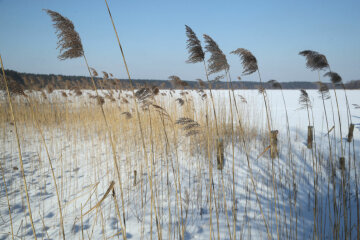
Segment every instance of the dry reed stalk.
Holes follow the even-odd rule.
[[[275,150],[275,144],[271,144],[271,140],[273,136],[272,133],[272,122],[271,111],[269,103],[267,96],[266,89],[262,85],[262,80],[260,72],[258,66],[256,57],[248,50],[243,48],[239,48],[229,53],[234,54],[239,56],[241,60],[243,67],[243,75],[249,75],[257,71],[258,75],[260,84],[259,92],[262,94],[265,107],[266,116],[267,122],[268,133],[270,142],[270,155],[272,159],[272,177],[274,194],[275,212],[276,223],[277,231],[277,236],[278,240],[280,237],[279,232],[279,228],[277,212],[277,192],[275,182],[275,178],[273,158],[278,154],[271,154],[277,152],[277,144]]]
[[[130,74],[125,57],[125,55],[116,29],[111,13],[107,0],[105,0],[106,5],[108,12],[116,37],[121,53],[122,57],[125,67],[129,81],[130,86],[134,101],[137,118],[140,131],[142,142],[143,153],[145,157],[146,165],[148,165],[148,158],[145,145],[145,141],[144,137],[142,124],[140,118],[137,101],[136,102],[134,87]],[[148,174],[150,184],[151,192],[152,190],[152,182],[150,178],[150,174]],[[184,229],[184,225],[183,228],[182,236],[183,238],[185,234]],[[156,207],[152,204],[151,208],[155,208]]]
[[[59,41],[58,42],[58,46],[60,49],[60,55],[57,57],[61,60],[64,60],[74,58],[83,57],[84,60],[91,78],[91,82],[98,98],[100,96],[97,89],[93,76],[83,49],[80,37],[78,33],[77,33],[73,24],[69,19],[64,17],[60,14],[56,12],[49,10],[45,10],[51,17],[55,27]],[[120,222],[122,226],[124,239],[126,239],[126,234],[125,211],[123,193],[121,177],[117,161],[116,153],[116,149],[113,141],[113,137],[102,105],[100,105],[101,110],[106,127],[109,134],[109,137],[113,153],[113,160],[119,183],[122,203],[123,218],[121,218],[119,209],[117,209],[118,217],[120,218]]]
[[[12,240],[14,240],[13,221],[12,223],[12,220],[11,207],[9,199],[7,187],[4,173],[4,169],[3,169],[1,161],[0,162],[0,167],[2,174],[3,181],[5,190],[5,192],[7,203],[9,214],[10,223],[11,231]]]
[[[204,34],[204,38],[206,43],[205,49],[211,54],[210,58],[208,60],[208,67],[209,71],[207,75],[208,75],[224,71],[226,76],[228,76],[228,72],[230,67],[227,61],[226,56],[219,47],[217,43],[209,36]],[[216,144],[217,148],[217,156],[218,170],[221,170],[220,175],[223,180],[223,174],[222,170],[224,166],[224,148],[223,141],[218,135]],[[226,201],[223,183],[223,181],[221,181],[222,188],[224,197],[224,204],[227,223],[228,230],[230,239],[231,239],[231,232],[229,222],[229,218],[227,212]],[[233,119],[233,114],[231,98],[229,89],[230,110],[232,126],[231,131],[232,137],[234,136]],[[214,82],[218,81],[225,76],[220,75],[215,78]],[[233,164],[234,168],[234,143],[232,141]],[[233,218],[233,225],[236,225],[235,218]],[[233,209],[235,209],[234,205],[235,202],[233,202]]]
[[[57,199],[59,209],[60,219],[60,224],[62,232],[63,238],[65,240],[65,234],[63,216],[62,211],[61,202],[59,194],[58,186],[57,184],[53,166],[51,160],[50,156],[43,132],[39,124],[37,119],[35,117],[34,107],[32,103],[30,101],[29,97],[26,97],[26,99],[30,107],[33,119],[35,123],[35,125],[39,132],[41,137],[41,140],[44,145],[49,163],[55,188]]]
[[[9,102],[10,109],[12,121],[14,125],[16,138],[17,140],[17,146],[19,157],[20,164],[23,182],[24,182],[25,193],[27,202],[27,206],[29,214],[30,221],[34,238],[36,240],[37,238],[31,211],[30,200],[28,192],[28,190],[24,168],[22,156],[20,144],[20,141],[18,132],[17,123],[15,119],[12,101],[11,98],[8,84],[4,69],[3,62],[0,54],[0,60],[2,71],[2,77],[4,81],[6,89],[7,94],[7,98]]]
[[[83,216],[84,216],[91,212],[92,210],[97,209],[110,193],[114,187],[115,183],[116,182],[112,181],[111,180],[110,185],[104,195],[101,199],[101,200],[97,202],[97,204],[82,215]]]
[[[329,65],[325,55],[319,53],[315,51],[310,50],[306,50],[299,53],[299,55],[305,56],[306,60],[306,66],[312,70],[313,71],[318,71],[318,75],[319,79],[320,87],[319,91],[322,97],[325,114],[326,115],[325,105],[324,100],[327,98],[329,98],[328,93],[328,89],[326,89],[326,86],[320,83],[320,70],[323,70],[329,68]],[[318,238],[317,234],[318,234],[316,225],[317,213],[317,195],[315,183],[315,168],[314,171],[314,192],[315,196],[314,219],[314,237]],[[331,149],[329,136],[328,134],[329,145],[330,155],[330,159],[331,157]],[[338,231],[336,227],[334,228],[335,230],[334,233],[337,237],[338,235]],[[314,154],[312,150],[313,163],[314,161]],[[334,181],[333,183],[333,187],[335,188]],[[335,196],[334,201],[337,200]],[[344,219],[345,227],[346,225],[345,221]],[[333,195],[334,193],[335,195],[335,189],[334,191]],[[317,173],[316,171],[316,175],[317,177]],[[336,212],[335,210],[335,214],[336,216]],[[334,207],[335,209],[335,204]]]

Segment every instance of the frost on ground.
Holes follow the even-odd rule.
[[[163,90],[156,98],[160,105],[169,112],[178,111],[178,118],[190,113],[194,120],[203,119],[200,136],[186,137],[183,131],[176,126],[176,133],[172,132],[172,124],[167,125],[168,143],[161,127],[150,128],[146,111],[140,110],[143,122],[147,157],[143,153],[141,138],[131,97],[125,93],[121,93],[130,103],[126,104],[122,98],[113,102],[106,99],[105,107],[112,104],[118,108],[118,112],[107,113],[112,122],[116,152],[121,178],[122,194],[114,166],[112,149],[104,126],[92,122],[101,120],[97,112],[80,121],[84,123],[81,127],[72,122],[77,120],[58,113],[59,109],[66,113],[79,111],[79,119],[83,108],[92,109],[96,106],[91,105],[85,91],[80,97],[72,96],[62,99],[60,91],[56,91],[41,101],[47,102],[57,124],[49,125],[43,121],[41,125],[54,169],[63,212],[66,239],[122,239],[124,227],[127,239],[155,238],[178,239],[183,235],[185,239],[234,238],[234,231],[237,239],[265,239],[269,237],[284,239],[309,239],[315,236],[321,239],[345,238],[345,234],[356,240],[359,225],[356,187],[359,183],[360,109],[356,109],[352,104],[360,104],[360,91],[347,91],[352,121],[355,125],[354,142],[347,143],[348,118],[344,91],[338,91],[342,134],[341,140],[337,108],[334,95],[325,103],[329,124],[327,128],[322,100],[314,89],[308,91],[312,104],[313,125],[315,130],[315,144],[312,150],[307,148],[308,116],[306,110],[299,110],[299,90],[283,90],[290,126],[290,142],[287,134],[286,115],[280,90],[267,90],[274,128],[279,131],[278,138],[279,157],[272,160],[268,151],[263,152],[268,146],[263,99],[256,90],[236,90],[235,94],[242,119],[249,129],[256,128],[254,137],[246,137],[246,148],[242,143],[242,137],[238,135],[232,136],[228,129],[231,119],[227,89],[214,91],[214,97],[219,120],[227,124],[224,131],[224,167],[222,171],[217,170],[215,140],[211,138],[211,148],[203,140],[216,135],[207,133],[204,108],[212,109],[208,91],[205,100],[196,90],[182,95],[180,91],[172,92]],[[41,137],[32,120],[25,120],[18,116],[20,142],[25,174],[36,235],[39,239],[62,239],[57,198],[49,163]],[[2,131],[0,154],[2,173],[0,185],[0,239],[11,239],[12,234],[19,239],[32,239],[33,235],[26,200],[14,129],[9,119],[3,117],[0,122]],[[180,97],[191,103],[185,111],[175,100]],[[338,160],[343,149],[345,159],[345,172],[341,171]],[[121,113],[128,110],[132,115],[133,124],[128,124]],[[106,195],[111,181],[115,181],[115,189]],[[1,108],[7,109],[6,101],[1,99]],[[122,228],[117,211],[118,207],[123,224]],[[234,128],[238,127],[237,119],[234,115]],[[206,118],[211,118],[212,111],[208,110]],[[338,234],[333,230],[338,222]],[[334,159],[333,169],[330,159]],[[42,119],[40,114],[34,117]],[[114,118],[121,118],[120,123]],[[242,101],[240,95],[247,101]]]

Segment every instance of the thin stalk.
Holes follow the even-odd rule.
[[[26,97],[28,103],[30,107],[32,115],[35,125],[38,130],[40,134],[43,145],[44,145],[47,156],[49,163],[53,179],[56,193],[59,210],[60,218],[60,222],[63,238],[65,240],[65,232],[64,227],[62,210],[60,197],[57,184],[54,169],[51,160],[47,145],[45,141],[44,135],[42,129],[41,129],[37,120],[35,117],[35,114],[33,105],[28,97]]]
[[[141,135],[142,143],[143,153],[145,157],[146,165],[148,165],[148,158],[146,150],[145,141],[142,124],[140,118],[140,116],[138,106],[135,95],[134,85],[133,85],[129,70],[127,64],[125,57],[125,55],[116,29],[111,13],[110,9],[108,5],[107,0],[105,0],[106,5],[112,24],[118,43],[121,53],[122,57],[129,80],[130,86],[132,92],[135,105],[136,113],[137,118],[140,131]],[[148,174],[149,181],[151,184],[150,174]]]
[[[12,120],[14,124],[16,138],[17,140],[17,145],[21,170],[23,179],[26,197],[27,203],[27,207],[29,212],[29,216],[32,229],[34,238],[36,240],[37,238],[33,220],[32,215],[30,204],[30,199],[29,197],[27,185],[22,156],[20,144],[20,141],[17,127],[17,123],[15,119],[12,102],[5,73],[1,56],[0,54],[0,59],[2,70],[3,77],[5,84],[7,95],[7,96],[9,103],[11,115]]]
[[[2,174],[3,181],[4,185],[5,191],[7,202],[9,214],[10,221],[11,231],[12,240],[14,240],[14,236],[13,227],[12,217],[10,203],[8,195],[7,187],[4,173],[4,169],[3,169],[1,161],[0,162],[0,167]]]
[[[231,78],[229,74],[229,78],[233,97],[235,106],[235,109],[237,114],[239,125],[241,138],[243,146],[244,150],[245,148],[245,153],[248,166],[250,175],[250,177],[253,187],[257,202],[259,206],[260,212],[266,228],[267,234],[268,239],[272,239],[268,225],[262,208],[258,193],[257,192],[255,181],[253,175],[252,169],[250,163],[250,155],[249,150],[247,146],[245,136],[245,132],[243,126],[242,120],[239,113],[233,88]]]
[[[125,212],[124,201],[122,184],[121,177],[117,160],[116,154],[116,150],[115,145],[113,141],[112,133],[109,126],[104,110],[102,104],[99,104],[101,109],[102,115],[108,132],[111,145],[113,153],[113,160],[119,183],[120,188],[121,200],[122,205],[123,217],[121,218],[120,212],[118,208],[116,209],[123,232],[123,236],[125,240],[126,238],[126,229],[125,216]],[[94,90],[95,90],[98,99],[100,97],[92,74],[86,58],[85,53],[83,56],[90,75]]]

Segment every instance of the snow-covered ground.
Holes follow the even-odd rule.
[[[330,99],[325,102],[330,128],[335,127],[330,133],[331,142],[329,147],[323,104],[316,90],[308,90],[313,105],[310,122],[314,122],[316,148],[308,149],[306,145],[308,121],[307,110],[299,110],[299,90],[283,90],[290,127],[290,143],[287,135],[286,114],[280,90],[267,90],[272,120],[272,129],[278,130],[279,157],[271,160],[268,153],[258,157],[268,145],[264,136],[258,136],[247,143],[248,155],[242,144],[241,137],[235,136],[233,152],[231,137],[225,140],[225,165],[222,172],[216,169],[216,153],[211,151],[213,162],[212,207],[210,207],[210,176],[207,150],[199,143],[180,136],[177,144],[170,144],[168,149],[163,135],[156,136],[163,145],[155,147],[154,152],[148,144],[148,157],[154,168],[152,172],[146,170],[141,144],[138,138],[130,139],[139,133],[137,129],[129,130],[116,141],[117,158],[120,169],[123,192],[123,209],[119,185],[113,165],[112,148],[106,135],[91,125],[65,132],[60,120],[59,127],[44,128],[45,139],[55,171],[63,212],[66,239],[121,239],[121,227],[115,205],[116,200],[121,213],[125,215],[127,239],[151,239],[150,231],[154,238],[179,239],[181,234],[179,201],[181,205],[186,239],[209,239],[211,233],[212,238],[230,239],[235,227],[236,239],[264,239],[268,237],[267,228],[272,238],[289,239],[310,239],[316,235],[319,239],[334,239],[333,225],[337,215],[339,221],[339,238],[344,239],[344,212],[341,188],[342,174],[338,165],[342,141],[346,162],[346,209],[349,237],[356,240],[357,234],[356,178],[360,172],[360,110],[351,104],[360,104],[360,90],[347,91],[352,123],[355,124],[354,143],[347,143],[348,121],[344,90],[337,91],[338,102],[341,120],[342,138],[341,142],[337,105],[332,90]],[[61,239],[60,219],[57,199],[48,159],[38,131],[32,124],[19,126],[21,148],[32,213],[38,239]],[[7,122],[2,122],[0,157],[5,179],[0,181],[0,239],[11,239],[11,220],[14,237],[22,239],[33,239],[33,234],[29,217],[21,174],[14,126]],[[243,120],[266,130],[263,96],[255,90],[237,90],[235,93]],[[217,90],[213,92],[218,113],[229,108],[228,90]],[[169,91],[160,91],[168,94],[156,96],[166,109],[170,109],[180,94],[179,90],[170,97]],[[335,191],[338,213],[334,213],[330,160],[330,150],[336,164]],[[193,99],[196,112],[200,112],[206,102],[211,106],[209,97],[204,101],[196,91],[189,91]],[[103,197],[113,179],[115,183],[115,199],[112,194],[105,198],[98,207],[89,212]],[[151,193],[149,179],[153,180],[156,215],[151,207]],[[56,91],[47,98],[54,102],[60,99],[60,92]],[[66,99],[74,104],[82,104],[74,95]],[[233,226],[233,199],[235,199],[236,224]],[[317,204],[316,211],[315,232],[314,227],[315,196]],[[134,169],[137,170],[137,184],[134,186]],[[233,189],[233,171],[235,175],[235,193]],[[241,102],[240,95],[244,97],[248,103]],[[83,92],[82,100],[89,97]],[[210,215],[212,223],[212,232],[210,232]],[[8,198],[10,203],[11,217],[9,213]],[[193,151],[187,151],[190,143]]]

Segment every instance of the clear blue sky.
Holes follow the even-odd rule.
[[[108,0],[124,48],[132,78],[151,79],[166,79],[171,75],[177,75],[186,80],[192,80],[205,77],[202,64],[186,64],[187,54],[186,45],[185,24],[190,25],[201,40],[204,33],[210,35],[227,55],[233,77],[240,76],[242,68],[238,57],[228,55],[230,51],[240,47],[249,49],[257,57],[264,80],[275,79],[279,81],[317,81],[317,74],[305,68],[305,59],[297,54],[300,50],[310,49],[318,51],[326,55],[333,71],[338,72],[345,81],[360,79],[360,1],[323,0],[249,1],[223,1],[183,0],[179,1],[163,0]],[[125,72],[111,23],[103,0],[0,0],[0,52],[7,68],[23,72],[40,73],[49,73],[69,75],[88,75],[82,59],[61,61],[57,59],[56,39],[50,18],[42,9],[47,8],[58,12],[72,20],[81,37],[90,65],[100,71],[104,70],[113,73],[116,77],[125,78]],[[258,80],[253,76],[246,76],[244,80]]]

